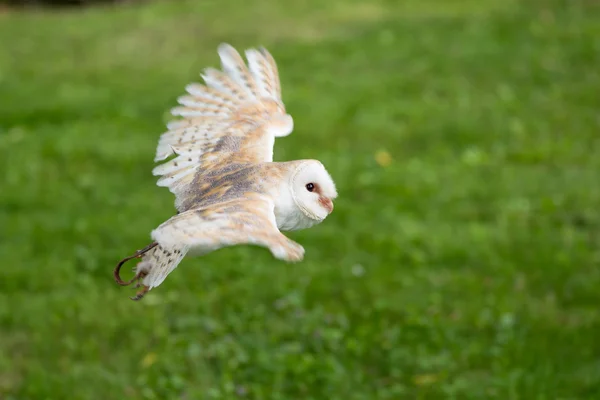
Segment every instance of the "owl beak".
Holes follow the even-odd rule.
[[[320,202],[325,209],[327,210],[329,214],[331,214],[334,208],[332,200],[328,198],[322,197],[320,198]]]

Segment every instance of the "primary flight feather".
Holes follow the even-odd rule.
[[[333,179],[318,160],[301,160],[285,162],[273,162],[273,147],[275,138],[289,135],[293,129],[293,119],[286,111],[282,99],[278,69],[272,55],[264,48],[246,50],[247,66],[240,54],[229,44],[221,44],[218,48],[222,70],[207,68],[202,75],[205,84],[193,83],[186,87],[187,94],[178,99],[179,105],[171,113],[182,118],[167,124],[167,131],[160,136],[154,161],[164,161],[152,171],[159,177],[157,184],[168,188],[175,196],[178,213],[151,232],[153,243],[120,262],[115,270],[115,280],[122,285],[135,284],[141,289],[133,299],[139,300],[151,289],[160,285],[185,256],[199,256],[226,246],[252,244],[268,248],[275,257],[290,262],[300,261],[304,255],[304,248],[280,232],[309,228],[321,222],[332,212],[337,193]],[[131,281],[123,281],[119,274],[122,264],[132,258],[142,258],[135,269],[136,275]]]

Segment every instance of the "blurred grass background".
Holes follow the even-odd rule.
[[[0,9],[0,399],[430,399],[600,399],[600,131],[600,11],[595,2],[546,0],[349,0],[257,1],[225,0],[217,1],[151,1],[121,6],[59,11]],[[279,63],[286,106],[297,122],[294,134],[275,143],[275,159],[320,158],[336,180],[340,194],[334,213],[319,227],[289,234],[307,248],[303,264],[283,264],[261,248],[238,246],[185,262],[139,304],[128,300],[133,291],[115,286],[111,273],[116,261],[148,243],[150,230],[174,213],[172,194],[154,184],[152,157],[167,111],[204,66],[218,66],[216,47],[222,40],[239,48],[266,45]]]

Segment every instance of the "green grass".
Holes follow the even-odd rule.
[[[62,13],[1,11],[0,20],[0,399],[295,399],[342,400],[375,399],[600,399],[600,9],[590,1],[410,0],[261,2],[224,0],[218,2],[170,1]],[[111,269],[120,258],[149,243],[149,231],[174,213],[172,194],[156,185],[151,173],[153,152],[169,107],[204,66],[217,65],[216,46],[223,40],[240,47],[266,45],[279,62],[287,108],[295,118],[296,132],[276,142],[275,159],[317,158],[323,161],[336,180],[340,194],[334,213],[318,227],[288,235],[306,246],[305,262],[293,265],[274,260],[268,251],[254,246],[224,249],[202,258],[187,260],[159,287],[138,304],[127,299],[133,291],[115,286]]]

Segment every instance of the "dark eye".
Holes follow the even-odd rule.
[[[312,192],[314,189],[314,185],[313,183],[309,183],[306,185],[306,189],[310,192]]]

